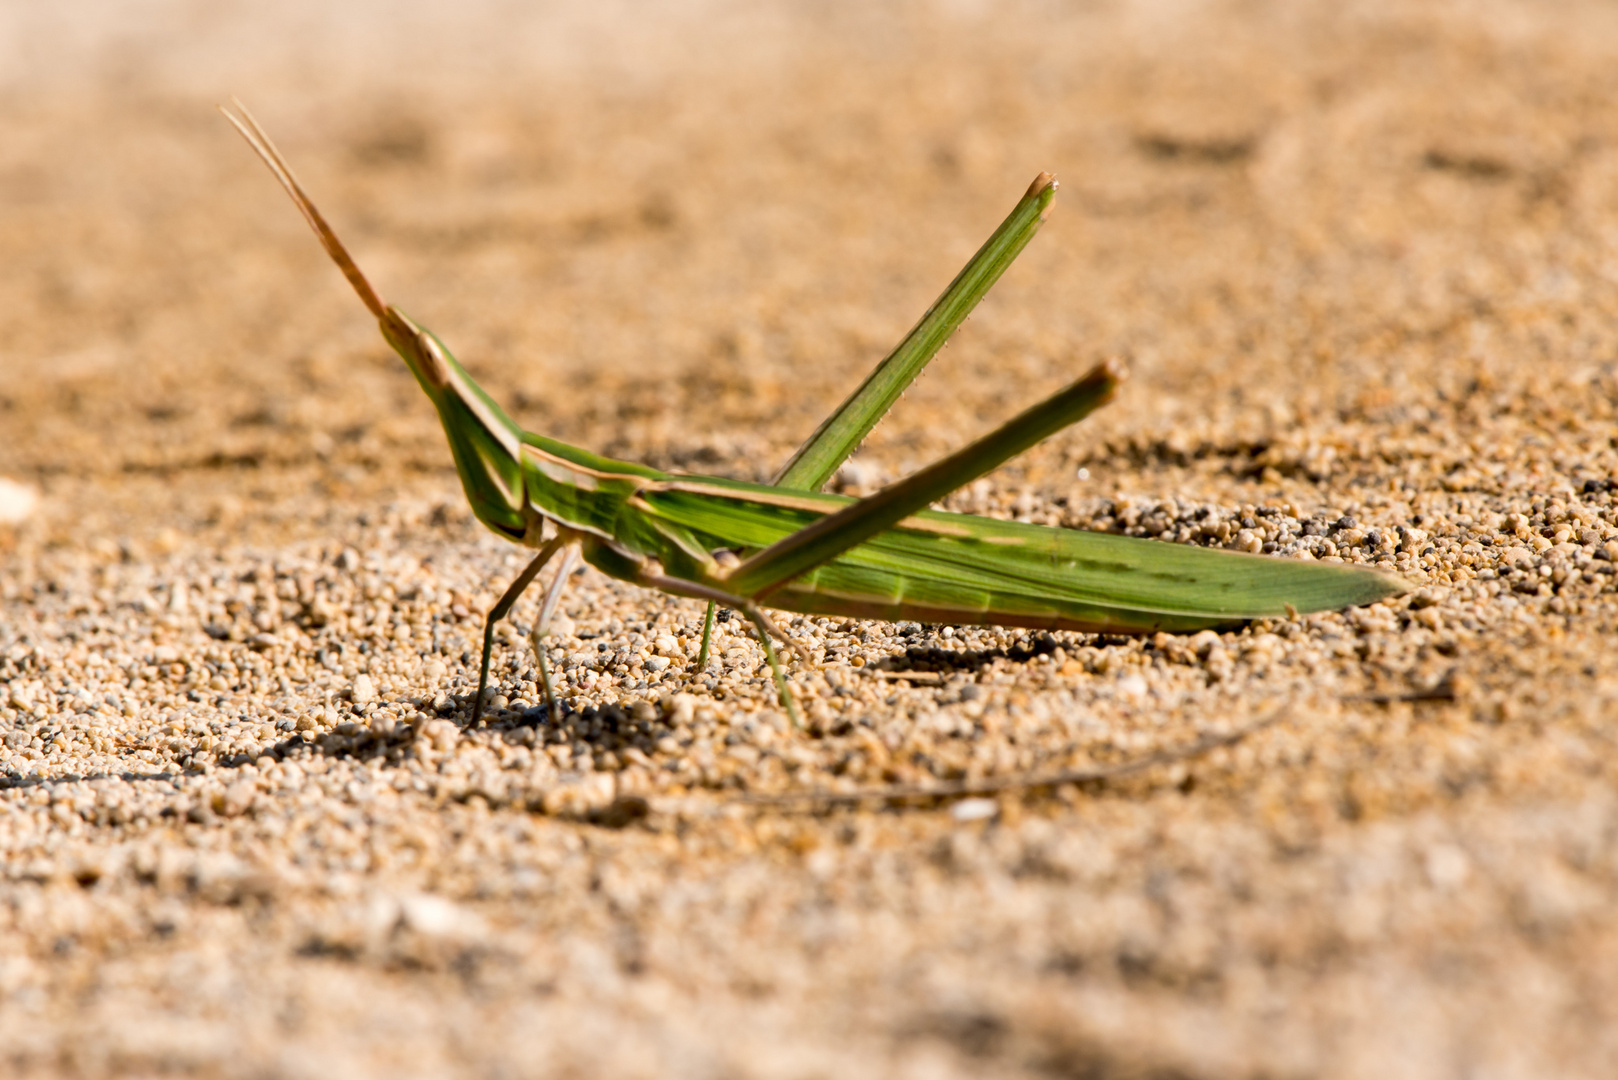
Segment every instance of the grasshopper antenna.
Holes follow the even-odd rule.
[[[299,184],[286,161],[243,103],[233,95],[230,105],[220,105],[219,109],[272,171],[318,237],[329,256],[337,265],[366,306],[377,319],[383,319],[387,310],[386,305],[357,266],[340,240]]]

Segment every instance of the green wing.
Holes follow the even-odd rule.
[[[1407,591],[1396,577],[1363,568],[1257,556],[1143,539],[930,511],[921,513],[798,579],[769,598],[769,606],[808,613],[1137,633],[1158,630],[1191,630],[1260,617],[1312,612],[1368,603]],[[684,490],[678,480],[664,489],[642,492],[641,499],[659,519],[686,530],[712,548],[762,549],[852,500],[837,497],[705,479]]]

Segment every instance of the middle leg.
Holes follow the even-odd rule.
[[[741,611],[754,625],[771,668],[780,703],[787,711],[795,725],[800,722],[794,699],[773,647],[772,636],[786,642],[806,665],[813,663],[808,654],[799,642],[779,629],[752,599],[727,593],[719,589],[643,569],[634,576],[635,583],[672,594],[718,603]]]
[[[540,613],[534,624],[530,637],[542,678],[546,698],[548,718],[553,725],[558,720],[558,711],[552,678],[548,667],[547,654],[543,641],[563,591],[580,554],[580,547],[576,541],[567,545],[562,551],[561,562],[551,583],[546,592]]]

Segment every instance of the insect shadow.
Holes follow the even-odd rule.
[[[1044,633],[1008,646],[967,650],[946,649],[927,644],[908,646],[904,652],[875,662],[868,671],[917,674],[934,673],[943,676],[959,673],[980,672],[1001,659],[1020,664],[1054,653],[1061,643],[1052,635]]]

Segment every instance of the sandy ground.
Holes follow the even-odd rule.
[[[0,13],[0,478],[0,688],[0,1070],[15,1076],[1606,1077],[1618,1070],[1618,578],[1618,64],[1618,18],[1606,5],[1253,3],[640,5],[326,5],[47,4],[26,0]],[[1395,603],[1190,637],[1120,638],[795,619],[822,667],[793,667],[808,722],[795,730],[772,701],[756,645],[731,632],[708,672],[690,667],[699,606],[579,574],[555,645],[573,714],[540,724],[524,604],[498,644],[493,722],[466,728],[479,617],[515,572],[520,554],[470,519],[433,413],[278,191],[211,106],[232,91],[254,106],[385,294],[439,333],[529,428],[663,467],[763,479],[909,325],[1042,168],[1063,182],[1052,220],[950,348],[872,438],[843,485],[862,491],[931,460],[1109,356],[1133,376],[1111,408],[950,500],[953,509],[1393,568],[1416,588]],[[1266,721],[1237,744],[1121,777],[979,800],[762,807],[747,796],[1110,767]]]

